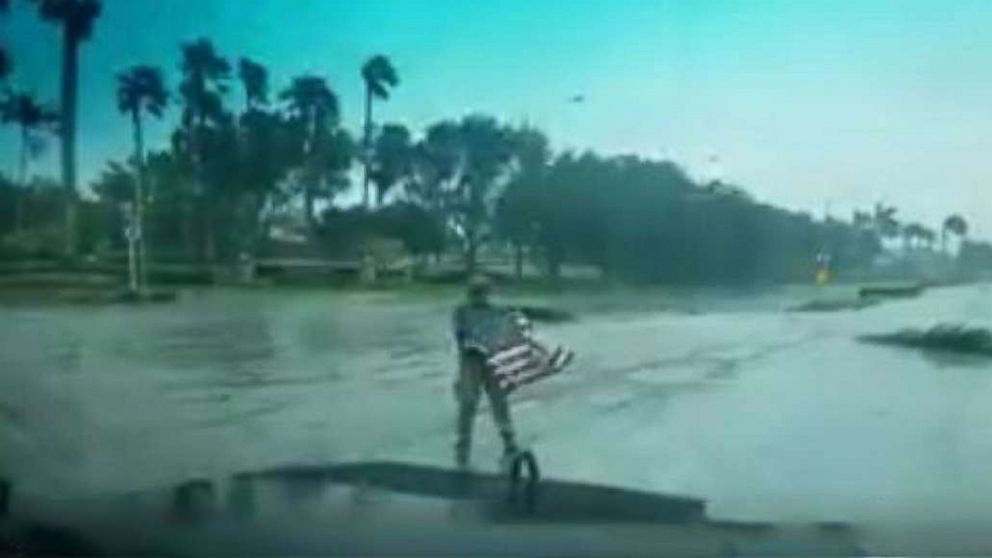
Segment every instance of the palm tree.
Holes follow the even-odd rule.
[[[5,49],[0,46],[0,81],[3,81],[10,73],[12,69],[12,63],[10,58]]]
[[[369,200],[370,160],[371,156],[373,131],[372,110],[373,99],[388,100],[391,89],[399,85],[399,77],[389,58],[381,54],[372,56],[362,65],[361,74],[366,89],[363,146],[364,175],[363,182],[363,204],[368,208]]]
[[[944,220],[941,231],[941,238],[942,250],[946,252],[947,233],[952,233],[961,238],[965,237],[967,235],[969,227],[967,222],[960,214],[951,214]]]
[[[933,229],[925,226],[921,226],[919,238],[928,250],[932,251],[936,240],[937,236]]]
[[[136,259],[137,275],[133,278],[132,287],[136,290],[145,286],[147,279],[147,269],[146,248],[143,232],[143,217],[145,201],[144,193],[145,185],[144,143],[142,114],[146,112],[156,118],[161,118],[168,100],[168,95],[160,69],[149,66],[135,66],[119,74],[117,91],[118,107],[121,113],[131,116],[135,151],[134,162],[136,169],[136,176],[134,196],[134,223],[137,240],[137,255]]]
[[[238,74],[243,86],[246,105],[246,112],[268,103],[268,72],[264,66],[247,58],[240,58],[238,68]]]
[[[61,170],[63,186],[65,193],[65,208],[64,255],[70,258],[75,256],[76,248],[76,153],[77,109],[79,68],[78,66],[80,45],[91,37],[94,21],[101,15],[101,0],[32,0],[36,5],[43,20],[61,27],[63,37],[62,42],[62,56],[60,108],[61,128]]]
[[[886,206],[881,203],[876,203],[873,214],[872,219],[877,232],[881,237],[890,239],[898,236],[900,231],[900,226],[898,221],[895,216],[897,212],[897,208],[893,206]]]
[[[295,78],[290,86],[279,95],[288,105],[291,117],[295,122],[300,135],[300,153],[303,164],[302,170],[304,206],[306,219],[312,231],[316,224],[315,209],[315,201],[324,182],[328,151],[334,137],[332,130],[337,126],[340,116],[338,99],[322,77],[311,75],[304,75]]]
[[[16,124],[20,129],[20,152],[19,181],[24,189],[27,185],[28,167],[30,159],[39,154],[44,145],[37,132],[44,129],[55,133],[59,119],[58,114],[53,110],[39,103],[30,95],[23,93],[10,93],[0,105],[0,119],[5,123]],[[18,230],[23,229],[23,193],[19,198],[16,221]]]
[[[13,69],[13,65],[10,57],[7,51],[0,45],[0,82],[3,82]],[[0,0],[0,14],[5,14],[9,9],[9,0]]]
[[[277,185],[291,166],[293,157],[291,151],[288,125],[281,113],[263,109],[269,102],[268,71],[263,65],[247,58],[240,58],[238,66],[238,76],[241,82],[245,101],[245,109],[239,120],[239,170],[243,187],[248,190],[248,196],[240,209],[246,233],[242,235],[242,253],[252,252],[264,233],[262,215],[266,204],[278,194]]]
[[[231,67],[227,60],[216,53],[212,43],[207,39],[201,38],[182,45],[182,59],[180,67],[183,75],[179,90],[183,103],[182,121],[185,146],[189,160],[194,186],[194,195],[202,201],[208,200],[206,184],[206,160],[211,129],[223,126],[226,117],[223,107],[223,96],[228,90],[227,82],[230,77]],[[211,227],[204,222],[202,242],[198,256],[210,262],[214,259],[216,250]],[[192,240],[196,212],[192,207],[187,210],[189,216],[186,235]],[[212,211],[209,202],[200,206],[200,219],[206,221]]]
[[[908,251],[909,249],[917,246],[917,241],[925,239],[925,229],[920,223],[909,223],[902,228],[902,233],[904,244],[904,251]]]
[[[903,237],[906,244],[906,248],[926,246],[931,249],[936,239],[936,235],[933,230],[919,223],[910,223],[905,226],[902,231]]]
[[[211,42],[207,39],[202,38],[182,45],[181,69],[184,77],[179,90],[184,102],[183,119],[184,124],[201,127],[212,121],[217,122],[222,118],[222,96],[228,92],[227,81],[230,77],[231,68],[227,60],[217,54]]]

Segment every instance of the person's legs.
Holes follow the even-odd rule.
[[[460,468],[468,465],[471,446],[473,428],[480,392],[484,362],[481,356],[473,353],[460,356],[458,379],[455,386],[455,390],[458,404],[457,423],[457,437],[455,449],[456,463]]]
[[[515,436],[506,393],[500,387],[497,380],[489,370],[483,370],[483,386],[487,394],[494,421],[503,442],[505,455],[510,455],[517,451]]]

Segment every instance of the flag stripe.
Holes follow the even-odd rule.
[[[499,366],[494,369],[494,373],[498,375],[509,375],[529,367],[534,366],[537,362],[533,355],[527,355],[511,362],[508,362]]]
[[[528,353],[531,349],[530,345],[525,343],[499,352],[492,356],[489,360],[491,365],[498,366],[506,361],[510,361],[521,355]]]
[[[518,387],[557,373],[564,369],[571,361],[574,355],[572,351],[560,346],[550,350],[532,339],[525,338],[510,346],[498,351],[487,361],[496,377],[498,385],[505,391],[512,391]]]

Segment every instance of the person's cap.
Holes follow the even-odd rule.
[[[491,289],[491,284],[488,278],[482,275],[476,275],[469,280],[468,287],[468,293],[472,295],[485,294],[489,293]]]

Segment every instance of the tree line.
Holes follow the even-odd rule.
[[[735,184],[695,181],[675,163],[628,156],[603,157],[594,153],[554,153],[540,129],[509,124],[482,113],[442,120],[417,131],[395,122],[376,124],[373,109],[401,85],[400,74],[386,55],[374,55],[356,73],[365,88],[363,127],[357,138],[343,126],[339,97],[324,77],[303,73],[282,84],[273,84],[262,61],[226,57],[206,37],[182,44],[178,52],[179,82],[169,85],[161,68],[138,64],[118,74],[116,106],[131,125],[133,153],[126,160],[110,162],[90,187],[98,199],[79,198],[75,186],[75,88],[79,45],[90,36],[101,9],[98,0],[31,0],[44,20],[63,28],[63,79],[58,110],[7,84],[0,107],[4,122],[19,129],[20,155],[16,179],[0,180],[0,213],[4,218],[5,253],[17,255],[60,242],[62,255],[124,248],[128,233],[140,236],[138,259],[172,259],[210,263],[232,262],[245,255],[263,255],[272,247],[272,232],[296,214],[303,215],[303,236],[326,256],[361,255],[375,239],[393,239],[422,262],[438,261],[446,254],[460,254],[469,273],[478,268],[482,251],[507,248],[518,276],[529,261],[557,279],[567,263],[593,266],[609,278],[631,281],[716,282],[807,280],[824,253],[838,273],[868,269],[882,252],[885,241],[902,237],[906,249],[933,249],[938,233],[920,224],[898,222],[895,208],[879,205],[848,220],[821,218],[760,203]],[[60,140],[63,178],[59,184],[29,179],[29,165],[49,136]],[[146,149],[144,133],[147,118],[161,119],[173,107],[180,114],[167,145]],[[939,227],[942,248],[949,235],[966,236],[967,222],[953,214]],[[362,203],[343,209],[335,202],[360,179]],[[11,55],[0,51],[0,72],[10,73]]]

